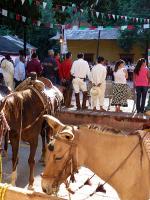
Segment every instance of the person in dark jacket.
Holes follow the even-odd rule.
[[[57,68],[57,64],[54,57],[54,51],[52,50],[48,50],[48,57],[45,58],[43,65],[43,73],[42,73],[44,77],[49,79],[55,86],[56,83],[56,78]]]

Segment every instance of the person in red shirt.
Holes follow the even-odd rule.
[[[36,53],[33,53],[31,57],[31,62],[30,60],[27,64],[26,73],[27,71],[27,75],[28,77],[31,72],[36,72],[38,77],[39,76],[40,76],[42,72],[42,67],[40,61],[39,62],[38,57]]]
[[[71,74],[70,70],[71,72],[72,62],[72,55],[69,51],[66,55],[66,59],[62,62],[61,67],[60,74],[62,87],[63,85],[65,88],[63,93],[64,97],[64,103],[67,108],[72,107],[71,103],[73,90],[72,87],[72,79]]]

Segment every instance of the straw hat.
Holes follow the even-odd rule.
[[[96,86],[93,86],[90,91],[90,95],[93,96],[97,96],[98,95],[98,91]]]

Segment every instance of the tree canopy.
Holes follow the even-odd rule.
[[[47,40],[56,33],[56,27],[52,28],[47,28],[45,24],[63,24],[68,23],[80,26],[81,22],[85,22],[94,26],[102,25],[106,26],[111,25],[113,26],[122,25],[134,24],[134,22],[129,20],[126,22],[123,20],[119,20],[109,19],[105,17],[97,17],[93,11],[95,11],[112,14],[119,15],[131,16],[140,18],[145,18],[150,19],[150,0],[86,0],[62,0],[64,1],[56,0],[32,0],[32,4],[30,6],[29,0],[25,0],[24,4],[22,6],[21,0],[4,0],[0,2],[0,8],[6,9],[10,11],[10,15],[14,13],[23,15],[27,17],[31,20],[39,20],[40,18],[41,23],[45,25],[40,27],[33,26],[32,23],[26,23],[27,27],[27,40],[39,48],[40,53],[45,52],[47,48],[54,44]],[[150,29],[141,29],[137,27],[133,30],[128,30],[121,32],[121,37],[117,40],[120,47],[127,51],[131,50],[134,43],[137,43],[146,50],[148,48],[150,39]],[[23,37],[24,23],[16,21],[6,17],[0,17],[0,34],[5,34],[9,33],[20,35],[18,36]],[[44,9],[43,7],[43,2],[47,3]],[[66,6],[65,11],[62,10],[62,6]],[[143,22],[139,22],[138,24],[145,23]]]

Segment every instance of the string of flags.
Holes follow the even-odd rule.
[[[14,13],[5,9],[1,9],[0,7],[0,15],[10,18],[10,19],[25,23],[28,25],[29,24],[33,24],[31,25],[40,27],[41,26],[47,28],[52,28],[57,27],[61,29],[63,26],[65,30],[66,29],[72,29],[74,25],[70,24],[63,25],[59,24],[52,24],[48,22],[46,23],[41,23],[41,21],[40,20],[36,20],[29,18],[26,17],[19,14]],[[145,23],[138,25],[140,24],[131,25],[113,26],[94,26],[86,27],[88,26],[83,26],[77,27],[81,30],[88,29],[92,30],[97,29],[107,29],[116,28],[122,30],[122,31],[127,29],[128,30],[132,30],[138,28],[144,29],[148,29],[150,28],[150,24],[148,19],[147,19],[143,21]],[[46,5],[43,6],[46,7]],[[45,3],[44,1],[43,3]],[[64,11],[64,8],[63,9]]]
[[[100,12],[94,9],[93,8],[94,4],[90,6],[92,7],[90,8],[89,8],[91,12],[92,15],[94,16],[94,15],[98,18],[105,19],[114,20],[118,21],[116,20],[121,20],[127,22],[131,22],[131,21],[135,23],[139,23],[148,24],[150,23],[150,19],[148,18],[134,17],[123,15],[122,15],[107,13]],[[70,5],[72,6],[58,5],[56,5],[56,8],[62,11],[63,12],[64,12],[68,9],[73,8],[73,12],[79,12],[84,13],[85,10],[83,8],[79,8],[74,4]],[[47,2],[43,1],[43,2],[40,0],[21,0],[22,4],[22,5],[26,2],[24,1],[28,1],[31,6],[33,2],[34,1],[37,5],[41,4],[43,5],[43,9],[45,9],[47,5]],[[96,6],[98,2],[98,0],[96,2]],[[14,0],[14,4],[16,1],[17,0]]]
[[[115,21],[120,20],[127,22],[142,23],[148,24],[150,23],[150,19],[149,18],[135,17],[123,15],[114,14],[108,13],[100,12],[94,9],[93,10],[93,5],[90,6],[92,7],[87,9],[90,9],[92,16],[96,16],[97,18],[113,20]],[[73,11],[74,13],[79,12],[83,13],[87,10],[80,8],[79,8],[74,4],[72,4],[72,6],[56,5],[56,10],[61,10],[63,12],[67,11],[67,9],[73,8]],[[46,2],[43,2],[43,9],[45,9],[47,4]]]

